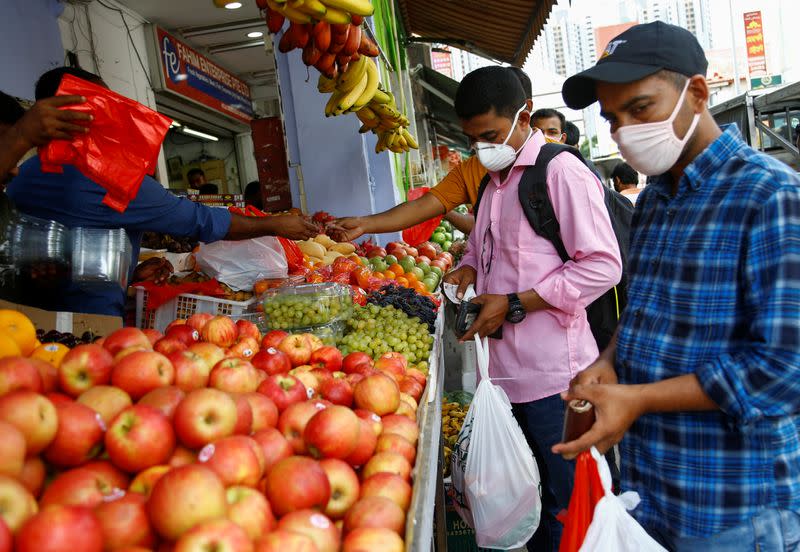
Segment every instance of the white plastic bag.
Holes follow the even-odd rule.
[[[604,489],[605,495],[596,505],[591,523],[579,552],[667,552],[665,548],[658,544],[638,523],[626,510],[632,510],[640,503],[639,495],[634,492],[627,492],[615,497],[611,489],[612,484],[610,471],[605,457],[598,452],[596,448],[592,447],[591,453],[597,465],[598,472]]]
[[[488,339],[476,336],[477,362],[481,378],[452,454],[451,469],[456,508],[464,520],[475,529],[477,546],[498,549],[512,549],[524,546],[538,527],[541,511],[540,478],[537,465],[523,433],[512,414],[510,402],[505,392],[491,381],[488,372]]]
[[[196,255],[196,265],[204,273],[236,290],[251,290],[257,280],[267,278],[285,278],[288,273],[288,265],[284,250],[277,238],[269,236],[237,241],[221,241],[202,245]]]

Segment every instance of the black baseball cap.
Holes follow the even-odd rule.
[[[708,63],[703,50],[695,36],[687,30],[680,27],[657,21],[651,23],[636,25],[625,31],[610,41],[595,66],[567,79],[562,88],[562,95],[566,105],[573,109],[582,109],[597,101],[595,85],[597,81],[615,83],[627,83],[637,81],[664,69],[688,76],[706,75]]]

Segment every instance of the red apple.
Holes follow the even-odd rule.
[[[35,364],[28,359],[18,356],[0,358],[0,395],[4,395],[10,392],[18,390],[28,390],[36,392],[42,392],[43,388],[43,383],[42,378]]]
[[[142,346],[133,346],[120,350],[114,357],[114,365],[118,364],[121,360],[130,355],[136,352],[147,352],[152,351],[152,347],[146,348]]]
[[[310,369],[309,374],[313,375],[317,380],[319,384],[320,391],[322,387],[326,382],[333,380],[333,374],[325,369],[323,368],[315,368],[311,370]]]
[[[236,424],[234,428],[234,435],[249,435],[252,433],[253,413],[249,402],[242,394],[236,393],[229,393],[236,403],[237,415]]]
[[[128,475],[113,465],[110,461],[104,460],[96,460],[87,463],[80,466],[80,469],[89,470],[95,473],[102,484],[113,489],[127,489],[130,482]]]
[[[267,375],[284,374],[289,372],[292,368],[291,362],[288,355],[272,347],[268,348],[263,348],[251,358],[251,363],[258,369],[264,371]]]
[[[343,362],[343,356],[341,352],[338,348],[331,346],[322,346],[322,347],[312,352],[310,359],[310,364],[313,366],[323,368],[331,372],[335,372],[341,370]]]
[[[228,504],[228,519],[241,527],[250,539],[256,539],[274,529],[276,525],[276,521],[269,504],[263,494],[255,489],[244,486],[231,486],[226,491],[226,497]]]
[[[121,412],[111,423],[105,437],[105,446],[111,460],[115,465],[128,472],[138,472],[150,467],[164,463],[170,458],[175,446],[175,435],[167,416],[159,410],[145,404],[137,404]]]
[[[357,373],[362,373],[364,369],[359,367],[365,365],[371,369],[373,366],[373,361],[371,357],[365,353],[361,352],[352,352],[343,358],[343,370],[346,374]]]
[[[309,421],[304,430],[303,435],[306,445],[312,456],[319,458],[334,458],[343,459],[348,457],[354,450],[358,442],[358,437],[361,426],[359,419],[349,408],[338,405],[334,405],[315,414]]]
[[[319,552],[338,552],[341,542],[341,533],[331,520],[324,515],[311,509],[305,509],[289,513],[280,519],[278,528],[299,533],[310,537]]]
[[[317,461],[307,457],[299,456],[294,456],[281,460],[273,465],[266,478],[265,493],[275,513],[279,516],[283,516],[291,512],[308,508],[324,509],[330,498],[331,490],[326,474]]]
[[[186,324],[181,325],[177,325],[166,330],[165,337],[183,342],[188,347],[198,342],[200,338],[200,332],[196,329]]]
[[[384,472],[397,474],[406,480],[410,480],[412,467],[406,458],[399,454],[391,452],[382,452],[374,455],[364,466],[361,473],[362,479],[366,479],[375,474]]]
[[[204,463],[214,471],[225,486],[240,485],[255,487],[263,475],[265,461],[261,446],[250,437],[236,435],[221,439],[205,446],[198,455],[198,461]]]
[[[168,359],[162,354],[152,351],[139,351],[131,354],[119,361],[113,368],[111,376],[112,385],[120,388],[127,392],[134,401],[138,400],[150,391],[159,387],[170,385],[174,382],[174,368]]]
[[[263,536],[255,542],[255,552],[319,552],[312,538],[302,534],[290,531],[278,529]]]
[[[54,391],[58,388],[58,368],[57,366],[36,358],[28,358],[28,361],[34,365],[39,373],[42,383],[41,393],[46,393]]]
[[[356,467],[364,465],[374,454],[377,442],[377,437],[373,428],[373,423],[363,418],[359,418],[360,428],[358,439],[353,452],[344,460],[349,464]]]
[[[167,464],[171,467],[177,467],[190,464],[195,463],[196,459],[195,453],[185,447],[178,445],[175,449]]]
[[[100,385],[91,388],[85,391],[77,398],[77,402],[86,405],[99,414],[103,421],[107,426],[119,412],[132,405],[132,401],[126,392],[121,389],[112,386]]]
[[[349,384],[353,388],[362,380],[368,375],[371,375],[372,371],[370,368],[370,374],[356,373],[351,373],[346,375],[346,379]]]
[[[423,255],[419,255],[418,257],[417,255],[417,263],[425,263],[429,265],[432,261],[432,259],[428,257]]]
[[[374,364],[375,369],[391,377],[398,383],[402,380],[405,375],[405,369],[401,360],[393,357],[385,357],[385,356],[378,359]]]
[[[240,337],[236,343],[228,349],[228,354],[237,358],[249,360],[259,351],[259,345],[257,340],[249,336]]]
[[[27,521],[17,534],[15,538],[15,552],[103,552],[103,533],[101,524],[90,509],[79,506],[55,506],[43,510]]]
[[[250,405],[252,413],[252,417],[251,432],[255,433],[263,429],[277,426],[279,414],[277,407],[273,401],[264,395],[256,392],[252,392],[241,395],[246,399]]]
[[[211,320],[214,316],[208,313],[195,313],[189,317],[186,321],[186,325],[187,325],[199,332],[201,332],[206,323]]]
[[[307,339],[302,335],[289,335],[278,345],[277,349],[285,353],[289,358],[293,367],[304,365],[309,362],[312,352],[311,347]]]
[[[376,438],[379,437],[383,430],[383,425],[381,417],[376,414],[375,413],[365,409],[357,409],[354,411],[356,415],[370,423]]]
[[[175,468],[166,473],[155,483],[147,503],[147,508],[150,520],[156,531],[165,539],[175,541],[193,527],[207,521],[226,518],[227,504],[224,486],[213,470],[203,465],[195,464]]]
[[[386,249],[382,247],[374,247],[367,253],[367,257],[371,259],[375,257],[382,257],[380,258],[386,257],[387,253]]]
[[[303,454],[307,452],[306,444],[304,438],[304,432],[309,421],[313,417],[319,412],[327,408],[326,404],[320,401],[312,400],[308,400],[290,405],[281,413],[278,421],[277,428],[284,436],[292,447],[296,454]]]
[[[237,358],[227,358],[216,364],[209,375],[209,386],[224,391],[232,393],[244,393],[256,391],[259,385],[259,377],[258,370],[249,362],[245,360]]]
[[[138,474],[133,480],[128,488],[128,493],[134,493],[149,497],[152,492],[154,486],[161,477],[170,471],[174,467],[167,465],[161,465],[149,468]]]
[[[286,409],[289,405],[306,400],[308,395],[305,385],[299,381],[296,377],[288,375],[273,375],[262,382],[257,389],[258,392],[264,394],[274,402],[280,412]]]
[[[371,496],[360,499],[349,509],[344,519],[344,531],[348,533],[359,528],[381,528],[393,530],[399,535],[403,534],[405,523],[405,512],[391,499],[380,496]]]
[[[262,450],[265,461],[265,471],[269,471],[274,464],[283,459],[292,456],[294,453],[293,447],[280,431],[274,428],[266,428],[253,434],[252,438],[258,443]]]
[[[419,435],[419,429],[416,423],[403,416],[392,414],[383,417],[382,420],[383,427],[382,434],[389,433],[395,433],[401,435],[414,445],[416,445]]]
[[[20,482],[13,478],[5,475],[0,475],[0,504],[2,504],[2,509],[0,509],[0,517],[10,529],[12,533],[16,533],[22,524],[37,512],[38,507],[34,497]]]
[[[388,352],[381,355],[378,360],[395,360],[399,362],[402,366],[404,373],[408,367],[408,362],[406,358],[402,353],[396,352]],[[376,362],[376,369],[377,367],[377,360]]]
[[[90,344],[86,345],[79,345],[68,352],[63,358],[59,368],[59,384],[61,389],[70,396],[76,397],[88,389],[97,385],[104,385],[110,381],[113,358],[111,354],[101,346]]]
[[[26,443],[25,438],[21,431],[14,425],[5,421],[0,421],[0,474],[6,475],[12,477],[17,478],[21,475],[25,461],[26,448]]]
[[[167,336],[154,343],[153,350],[166,356],[176,352],[185,351],[188,347],[184,341]]]
[[[149,329],[142,329],[142,332],[147,336],[151,346],[155,344],[158,340],[165,336],[159,331],[155,329],[147,328]]]
[[[214,389],[209,388],[191,391],[177,407],[174,417],[174,424],[176,433],[180,441],[189,448],[199,448],[211,442],[233,434],[237,419],[237,406],[235,400],[227,393]]]
[[[405,552],[405,546],[403,539],[397,533],[390,529],[383,528],[361,527],[354,530],[347,534],[342,545],[342,552]]]
[[[427,376],[421,371],[415,368],[409,368],[406,372],[406,377],[411,378],[418,382],[423,388],[426,386]]]
[[[408,461],[413,466],[416,456],[416,450],[413,444],[403,437],[397,434],[389,433],[385,433],[378,438],[375,451],[376,453],[387,452],[391,452],[399,454],[408,460]]]
[[[233,552],[253,552],[252,542],[243,529],[233,522],[226,519],[217,519],[198,524],[182,536],[175,544],[173,552],[205,552],[210,551]]]
[[[200,356],[207,364],[209,372],[215,365],[226,357],[225,351],[221,348],[211,343],[206,343],[200,342],[189,346],[188,350]]]
[[[447,271],[449,267],[448,263],[443,259],[439,257],[435,258],[430,264],[430,268],[437,267],[443,272],[448,272]]]
[[[418,246],[419,254],[427,257],[432,258],[436,257],[436,250],[433,245],[429,242],[424,242]]]
[[[236,321],[237,331],[238,329],[238,335],[240,338],[245,337],[250,337],[256,340],[257,343],[260,343],[262,339],[261,333],[256,324],[248,320],[241,319]]]
[[[410,403],[401,400],[397,410],[396,409],[395,414],[399,415],[404,416],[415,422],[416,422],[416,410],[412,407]]]
[[[17,427],[25,438],[25,449],[28,457],[39,453],[52,442],[56,435],[58,427],[58,418],[55,406],[47,398],[32,391],[18,390],[0,397],[0,419]]]
[[[186,319],[176,319],[169,323],[166,327],[164,331],[164,334],[168,333],[169,331],[175,327],[183,325],[186,325],[187,321]]]
[[[414,378],[408,376],[399,382],[399,388],[402,394],[406,394],[413,398],[415,402],[418,402],[424,391],[424,387]]]
[[[106,336],[102,346],[109,351],[113,356],[125,349],[133,347],[141,347],[145,349],[151,349],[152,345],[148,337],[139,329],[130,327],[126,327],[117,330]]]
[[[10,530],[4,521],[0,517],[0,552],[13,552],[13,536]]]
[[[328,400],[334,404],[350,407],[353,402],[354,392],[352,387],[346,379],[332,379],[322,384],[320,392],[322,398]]]
[[[261,349],[276,348],[284,339],[290,335],[289,333],[282,330],[271,330],[265,334],[261,342]]]
[[[321,386],[319,379],[315,375],[311,373],[311,370],[305,370],[301,371],[297,368],[288,373],[298,379],[306,388],[308,398],[312,398],[318,396]],[[298,368],[303,368],[302,366]]]
[[[381,496],[389,499],[396,503],[403,511],[407,511],[410,505],[412,496],[412,486],[402,477],[394,473],[381,472],[373,475],[365,479],[361,485],[360,489],[360,497],[364,498],[372,496]]]
[[[139,400],[137,404],[151,407],[161,412],[167,419],[171,423],[174,417],[174,413],[181,401],[185,398],[185,394],[182,390],[175,386],[167,386],[154,389]]]
[[[45,481],[46,473],[46,468],[44,463],[38,455],[25,459],[20,475],[16,479],[23,484],[34,497],[39,497]]]
[[[225,348],[229,347],[235,343],[238,336],[238,330],[235,323],[228,316],[215,316],[208,320],[200,331],[202,340],[206,342],[212,343],[220,347]]]
[[[73,402],[72,398],[62,393],[56,392],[51,392],[44,395],[55,407],[61,404],[68,404]]]
[[[145,506],[146,498],[140,494],[131,493],[117,500],[101,503],[95,510],[95,514],[101,525],[105,547],[109,550],[116,550],[126,547],[136,546],[151,547],[155,544],[155,535],[150,525]]]
[[[417,248],[408,246],[405,246],[406,253],[410,256],[415,258],[419,258],[419,253]]]
[[[45,460],[53,464],[66,467],[76,466],[84,463],[98,454],[102,447],[102,443],[105,426],[99,415],[90,408],[77,402],[61,404],[56,407],[58,421],[56,436],[44,451]]]
[[[342,519],[347,511],[359,498],[360,487],[358,477],[352,467],[344,461],[332,458],[320,461],[320,465],[327,475],[331,489],[331,496],[329,501],[324,510],[325,515],[334,520]]]
[[[207,387],[209,376],[211,369],[206,362],[203,357],[190,350],[186,350],[173,353],[167,356],[173,366],[175,374],[175,378],[174,382],[177,387],[186,392],[196,389]]]
[[[396,382],[390,377],[381,373],[368,376],[358,383],[354,389],[354,402],[356,407],[369,410],[381,416],[393,413],[397,410],[400,402],[399,394],[400,392]]]
[[[311,333],[304,333],[300,335],[302,335],[307,341],[312,353],[317,350],[323,347],[324,345],[323,341],[317,336]]]
[[[78,505],[93,508],[101,504],[106,500],[124,495],[124,490],[110,486],[102,476],[93,470],[82,468],[77,468],[59,474],[45,490],[40,501],[40,505],[42,509],[58,504],[65,505]]]

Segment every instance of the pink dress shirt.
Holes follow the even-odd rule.
[[[469,265],[477,270],[476,294],[503,294],[535,290],[553,309],[529,313],[520,324],[503,323],[503,339],[490,341],[490,375],[505,390],[512,403],[530,402],[565,391],[571,379],[598,357],[598,350],[587,321],[585,307],[618,282],[621,276],[620,253],[605,205],[602,185],[592,172],[570,153],[561,153],[548,164],[547,177],[548,191],[558,220],[564,245],[573,260],[563,263],[551,243],[534,232],[524,214],[518,197],[518,186],[524,169],[534,163],[545,140],[541,132],[536,131],[518,157],[504,182],[500,182],[498,173],[490,172],[491,179],[483,195],[476,223],[460,266]]]

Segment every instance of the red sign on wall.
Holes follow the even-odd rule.
[[[249,86],[242,80],[220,67],[185,43],[157,27],[155,32],[164,88],[248,124],[254,115]]]
[[[751,77],[768,75],[765,54],[765,48],[762,17],[761,11],[743,13],[744,20],[747,55],[749,72]]]
[[[264,210],[270,212],[286,210],[292,208],[292,201],[288,168],[288,161],[282,122],[279,117],[270,117],[251,121],[252,136],[259,178],[262,188],[262,194]]]

